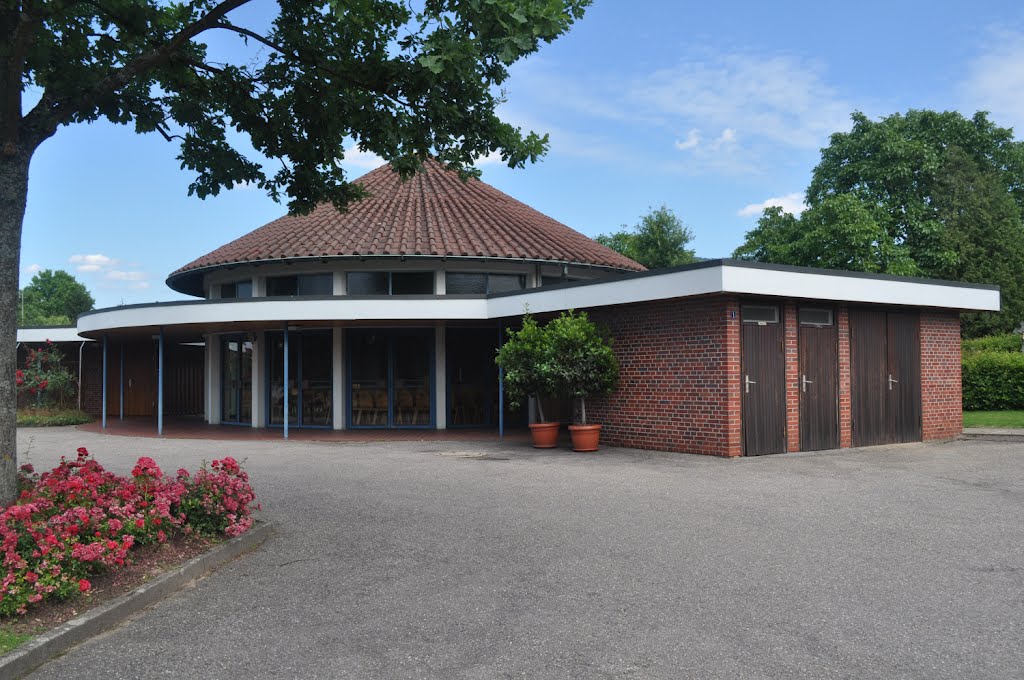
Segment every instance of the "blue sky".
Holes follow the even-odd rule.
[[[764,204],[780,204],[795,211],[829,133],[849,128],[849,112],[858,109],[873,117],[919,108],[991,111],[995,122],[1024,132],[1024,9],[1019,2],[702,3],[598,1],[568,35],[514,68],[502,114],[510,122],[551,135],[551,152],[538,164],[516,172],[485,161],[483,180],[586,234],[595,235],[635,223],[648,208],[667,204],[694,230],[697,254],[706,257],[728,256],[753,226]],[[101,306],[181,298],[164,285],[165,275],[189,261],[283,214],[285,209],[254,189],[240,188],[203,201],[186,195],[191,174],[178,168],[177,148],[156,135],[137,136],[128,128],[98,123],[64,128],[42,146],[33,161],[22,249],[22,284],[39,268],[67,268],[88,286]],[[234,17],[242,25],[258,26],[275,6],[264,0]],[[377,160],[356,152],[345,164],[355,177],[372,168]]]

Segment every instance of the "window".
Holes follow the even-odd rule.
[[[807,308],[799,308],[799,324],[809,326],[831,326],[833,323],[833,314],[831,309]]]
[[[742,322],[747,323],[754,323],[762,325],[779,323],[779,310],[777,306],[749,305],[743,305],[741,309],[741,314]]]
[[[277,296],[291,296],[300,295],[304,296],[329,295],[333,294],[333,275],[329,273],[319,273],[315,274],[306,274],[271,277],[267,278],[267,295],[272,297]]]
[[[522,290],[525,288],[525,276],[513,274],[488,274],[488,293],[492,293]]]
[[[559,284],[565,282],[565,278],[558,276],[542,276],[542,286],[545,286]]]
[[[298,294],[303,296],[326,295],[333,295],[333,275],[330,273],[320,273],[318,274],[306,274],[298,276]]]
[[[221,284],[221,293],[220,297],[224,299],[243,298],[252,298],[252,281],[247,279],[235,282]]]
[[[521,290],[525,289],[525,276],[518,274],[500,274],[449,272],[446,276],[446,294],[477,294],[492,293]]]
[[[457,294],[483,294],[487,292],[487,275],[480,273],[472,273],[450,272],[446,274],[446,293],[454,295]]]
[[[429,295],[434,293],[434,272],[393,272],[391,275],[391,295]]]
[[[347,277],[347,290],[349,295],[429,295],[434,293],[434,272],[348,272]]]

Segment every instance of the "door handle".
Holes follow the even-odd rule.
[[[748,374],[745,374],[745,390],[749,395],[750,389],[750,385],[758,383],[750,379]]]
[[[899,384],[899,380],[893,378],[891,373],[889,374],[888,375],[888,391],[892,391],[893,382]]]
[[[812,384],[815,382],[807,379],[805,374],[803,374],[802,377],[802,391],[806,393],[807,391],[807,386],[808,384]]]

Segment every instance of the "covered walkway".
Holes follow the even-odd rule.
[[[282,428],[256,428],[234,425],[209,425],[201,418],[164,418],[162,435],[157,434],[157,418],[127,416],[123,419],[108,417],[106,431],[102,427],[100,419],[77,427],[82,431],[119,436],[174,439],[196,439],[242,441],[282,440]],[[432,441],[488,441],[497,442],[501,439],[496,428],[435,430],[417,429],[375,430],[343,430],[290,428],[288,440],[337,442]],[[526,443],[530,441],[529,430],[522,428],[505,431],[503,441],[510,443]]]

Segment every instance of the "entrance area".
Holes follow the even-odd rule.
[[[253,343],[240,336],[221,337],[222,377],[222,407],[221,422],[225,424],[250,425],[252,418],[252,355]]]
[[[435,421],[433,392],[434,376],[434,329],[395,330],[375,329],[348,330],[347,342],[349,393],[347,423],[348,428],[433,428]]]
[[[288,426],[328,428],[332,426],[332,340],[331,331],[314,331],[290,332],[288,339],[288,385],[284,384],[285,340],[283,331],[267,333],[268,352],[269,426],[280,426],[284,425],[285,389],[288,389]]]

